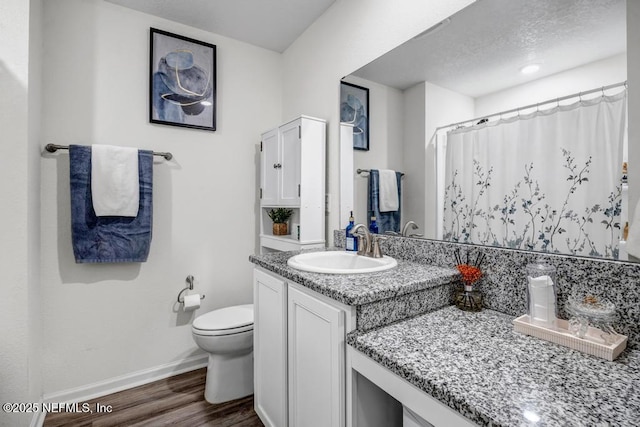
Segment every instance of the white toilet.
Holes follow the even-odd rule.
[[[199,316],[193,321],[192,332],[194,340],[199,347],[209,353],[205,393],[205,399],[210,403],[220,403],[244,397],[253,393],[253,304],[246,304],[218,309]]]

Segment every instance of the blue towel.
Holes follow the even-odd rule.
[[[376,218],[380,234],[384,234],[385,231],[393,231],[399,233],[401,225],[401,186],[402,172],[396,172],[398,192],[399,207],[397,211],[387,212],[379,212],[379,171],[375,169],[371,169],[369,174],[368,187],[368,210],[371,216],[376,216]],[[368,218],[368,223],[370,223],[370,218]]]
[[[91,191],[91,147],[85,146],[71,145],[69,149],[72,235],[72,243],[76,263],[106,263],[129,262],[146,262],[149,252],[152,234],[152,197],[153,155],[151,151],[138,150],[140,195],[138,217],[97,217],[94,212]]]

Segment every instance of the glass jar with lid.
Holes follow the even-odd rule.
[[[557,317],[557,288],[556,267],[545,263],[541,260],[537,261],[526,266],[527,282],[527,304],[529,319],[531,323],[552,329],[556,329]]]

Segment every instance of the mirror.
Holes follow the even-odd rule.
[[[468,125],[474,119],[547,101],[627,81],[627,41],[626,26],[627,4],[626,0],[600,0],[588,2],[573,0],[559,2],[551,0],[479,0],[449,18],[345,77],[343,81],[368,88],[370,99],[370,151],[354,151],[354,169],[392,169],[404,172],[402,207],[402,221],[415,220],[426,238],[439,238],[436,177],[438,173],[435,169],[437,152],[433,140],[438,128],[464,121]],[[354,212],[358,223],[367,221],[367,179],[366,174],[354,174]],[[522,74],[520,70],[534,64],[540,67],[536,74]],[[531,109],[511,112],[511,116],[531,112],[541,106]],[[621,218],[621,229],[627,220],[628,204]],[[576,97],[558,104],[567,105],[578,101]],[[618,93],[623,88],[610,90],[607,95]]]

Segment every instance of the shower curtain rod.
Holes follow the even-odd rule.
[[[70,146],[59,145],[50,143],[45,145],[45,150],[48,152],[53,153],[57,151],[58,150],[68,150]],[[156,156],[161,156],[165,158],[166,160],[170,160],[174,157],[173,156],[171,152],[155,152],[154,150],[153,155]]]
[[[434,132],[434,134],[440,130],[469,123],[473,123],[474,124],[483,119],[488,119],[489,117],[502,116],[503,114],[507,114],[517,112],[528,109],[552,103],[558,103],[561,101],[577,97],[581,98],[582,96],[598,92],[602,92],[604,96],[604,91],[610,89],[622,86],[627,86],[627,81],[621,82],[582,92],[580,92],[570,95],[551,99],[546,101],[517,108],[487,115],[443,126],[437,127]]]

